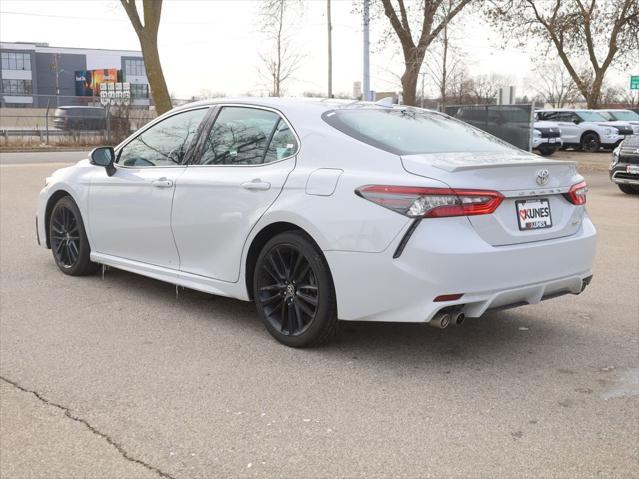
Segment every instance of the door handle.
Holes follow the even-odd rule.
[[[270,189],[271,185],[270,183],[262,181],[258,179],[251,180],[253,181],[242,183],[240,186],[245,189],[250,190],[256,190],[265,191]]]
[[[163,188],[172,187],[173,185],[173,181],[164,177],[156,180],[152,181],[152,185],[159,188]]]

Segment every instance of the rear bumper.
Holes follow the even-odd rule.
[[[480,317],[486,310],[517,305],[538,303],[543,299],[568,293],[579,294],[583,289],[585,280],[591,276],[595,252],[596,230],[587,216],[577,233],[568,237],[509,246],[493,247],[479,237],[466,218],[430,219],[420,223],[399,258],[392,258],[397,244],[382,253],[362,253],[330,251],[325,252],[335,283],[340,320],[355,320],[407,322],[429,322],[440,309],[452,307],[461,308],[468,317]],[[463,293],[461,298],[455,301],[433,302],[436,296]]]

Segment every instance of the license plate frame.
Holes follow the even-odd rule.
[[[550,202],[548,198],[532,198],[534,199],[515,200],[515,208],[518,226],[520,231],[531,231],[550,228],[553,226]],[[537,208],[547,208],[547,216],[537,216],[538,219],[531,221],[522,214],[523,211],[529,211],[525,207],[526,204]],[[538,206],[532,206],[536,203]]]
[[[639,165],[630,164],[626,166],[626,173],[628,174],[639,175]]]

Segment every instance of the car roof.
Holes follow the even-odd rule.
[[[343,99],[313,98],[294,98],[272,97],[224,97],[222,98],[210,99],[193,102],[178,106],[171,111],[187,109],[199,106],[209,106],[218,104],[233,105],[242,105],[264,107],[278,110],[285,114],[296,112],[300,113],[305,112],[315,111],[321,114],[326,111],[341,109],[374,109],[383,110],[408,108],[408,105],[387,105],[373,102]],[[443,115],[445,114],[432,110],[427,111]]]

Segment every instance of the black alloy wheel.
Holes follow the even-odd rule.
[[[582,137],[581,144],[581,148],[586,152],[590,152],[592,153],[600,151],[601,144],[598,135],[595,133],[587,133]]]
[[[551,156],[556,150],[557,149],[553,147],[541,146],[538,149],[541,156],[548,157],[546,156]]]
[[[98,265],[90,261],[90,249],[79,210],[77,206],[71,197],[65,196],[56,203],[51,213],[49,225],[49,239],[54,259],[60,270],[67,274],[76,276],[94,273]]]
[[[275,237],[267,243],[258,258],[253,285],[254,297],[258,311],[267,329],[279,341],[289,346],[302,347],[322,342],[330,337],[335,332],[337,321],[335,298],[332,282],[326,261],[316,247],[302,232],[286,232]]]

